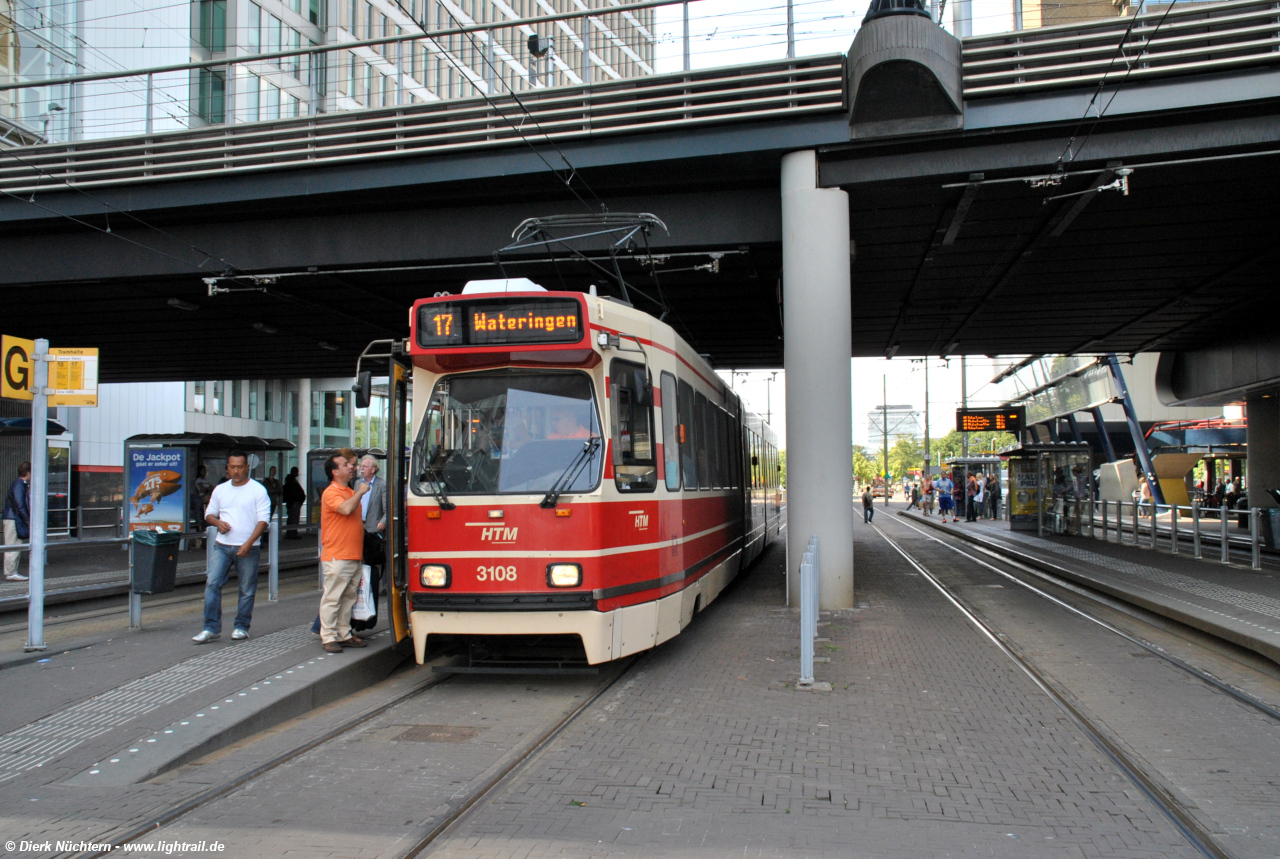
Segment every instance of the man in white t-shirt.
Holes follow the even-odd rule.
[[[261,536],[268,526],[270,514],[270,498],[263,484],[249,478],[249,466],[247,456],[243,450],[233,449],[227,455],[227,473],[230,480],[214,487],[205,515],[206,523],[216,527],[219,532],[212,551],[205,596],[203,630],[192,639],[198,645],[220,638],[222,608],[221,603],[222,591],[233,563],[236,567],[239,586],[239,600],[232,641],[247,640],[256,593]]]

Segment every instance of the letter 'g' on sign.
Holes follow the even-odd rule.
[[[0,341],[0,397],[25,400],[33,400],[34,367],[33,356],[35,352],[35,341],[4,335]]]

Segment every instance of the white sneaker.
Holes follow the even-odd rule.
[[[28,576],[18,573],[13,575],[5,576],[5,579],[9,581],[28,581]]]
[[[197,644],[203,644],[220,638],[219,634],[211,632],[207,630],[203,630],[197,635],[192,638],[193,642]]]
[[[230,638],[234,641],[241,641],[249,639],[249,633],[245,630],[237,627]]]

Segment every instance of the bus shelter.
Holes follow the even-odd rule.
[[[208,499],[195,490],[200,467],[205,467],[205,479],[211,488],[226,479],[226,456],[232,449],[240,449],[246,453],[250,469],[250,477],[263,483],[271,497],[273,514],[280,502],[285,455],[296,446],[287,440],[211,433],[184,432],[171,434],[138,434],[124,441],[124,514],[127,530],[158,530],[178,533],[203,530],[203,511]]]
[[[1009,475],[1008,503],[1010,530],[1034,530],[1041,534],[1081,535],[1083,524],[1091,522],[1093,501],[1095,496],[1091,449],[1086,443],[1024,443],[1001,452],[1001,457],[1008,461]]]

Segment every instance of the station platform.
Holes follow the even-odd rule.
[[[799,613],[785,605],[784,550],[778,542],[674,639],[637,658],[618,682],[432,844],[432,856],[463,858],[782,857],[1192,857],[1197,853],[1036,686],[975,631],[887,542],[877,527],[855,526],[858,603],[851,609],[823,613],[820,675],[832,692],[797,691]],[[272,607],[259,602],[251,641],[192,647],[193,610],[55,654],[1,670],[9,702],[0,715],[0,824],[8,838],[93,838],[209,790],[238,761],[257,762],[244,743],[262,719],[245,717],[219,741],[191,742],[170,772],[136,758],[213,719],[276,695],[280,715],[297,716],[388,674],[395,663],[382,635],[376,646],[329,657],[307,629],[318,595],[299,582]],[[558,685],[585,695],[592,679],[467,678],[438,687],[455,698],[423,697],[366,721],[351,735],[253,779],[250,790],[211,803],[149,839],[221,840],[228,856],[396,856],[504,763],[539,698]],[[455,731],[453,740],[429,747],[401,738],[414,726]],[[308,729],[297,719],[280,729],[299,737]],[[394,678],[430,673],[404,665]],[[225,757],[200,758],[221,745]],[[1187,695],[1180,681],[1169,694]]]
[[[52,544],[58,546],[48,553],[45,571],[45,604],[52,605],[128,593],[129,569],[127,544],[96,544],[70,547]],[[282,541],[279,559],[281,570],[293,569],[310,564],[319,565],[314,536],[301,540]],[[177,586],[201,583],[205,580],[207,562],[205,550],[201,548],[181,550],[175,582]],[[0,580],[0,613],[26,608],[29,582]],[[265,548],[259,564],[264,577],[268,567]],[[19,571],[26,576],[28,555],[24,551]]]
[[[1177,556],[1169,552],[1167,542],[1162,538],[1163,551],[1116,541],[1117,533],[1112,529],[1109,541],[1085,536],[1038,535],[1036,531],[1012,531],[1007,521],[983,519],[974,522],[944,521],[937,513],[927,517],[917,510],[899,510],[898,515],[987,549],[1009,559],[1067,579],[1253,651],[1280,665],[1280,570],[1269,561],[1260,572],[1238,564],[1219,563],[1216,547],[1197,560],[1190,553],[1190,545],[1183,546]]]

